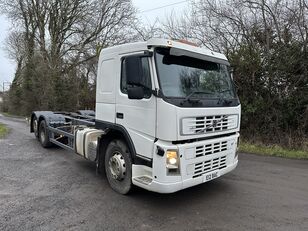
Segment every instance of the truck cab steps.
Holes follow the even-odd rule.
[[[151,177],[147,176],[140,176],[132,178],[136,181],[145,185],[149,185],[152,181],[153,179]]]

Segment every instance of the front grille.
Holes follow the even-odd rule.
[[[196,117],[186,118],[182,119],[182,131],[183,135],[198,134],[208,133],[213,132],[218,132],[222,131],[236,128],[238,123],[238,116],[236,115],[211,115],[213,116],[208,116]]]
[[[227,141],[220,141],[222,142],[218,142],[204,145],[198,146],[195,149],[196,156],[194,157],[199,157],[207,155],[209,155],[220,152],[228,150],[227,149]]]
[[[226,116],[209,116],[205,117],[196,117],[196,124],[195,129],[196,133],[200,132],[201,130],[205,129],[205,132],[209,132],[225,130],[228,128],[228,117]]]
[[[222,169],[226,167],[227,167],[226,162],[226,156],[220,156],[222,157],[213,158],[213,159],[202,162],[201,162],[194,164],[194,167],[193,178],[198,177],[208,172],[210,172],[216,170]]]

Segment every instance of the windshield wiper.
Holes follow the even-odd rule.
[[[227,92],[232,92],[232,90],[230,89],[225,89],[218,92],[219,93],[221,94]]]
[[[215,92],[203,91],[194,91],[190,93],[184,100],[184,102],[189,101],[191,101],[191,97],[196,94],[212,94]]]

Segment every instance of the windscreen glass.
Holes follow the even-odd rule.
[[[157,70],[161,89],[164,96],[167,97],[184,98],[188,97],[197,98],[222,98],[226,99],[234,98],[235,94],[233,84],[228,69],[226,65],[203,60],[185,56],[173,56],[169,54],[169,49],[165,48],[157,48],[155,54]]]

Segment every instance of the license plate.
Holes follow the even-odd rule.
[[[209,173],[204,175],[203,182],[206,182],[214,179],[219,177],[219,172],[217,171],[215,172]]]

